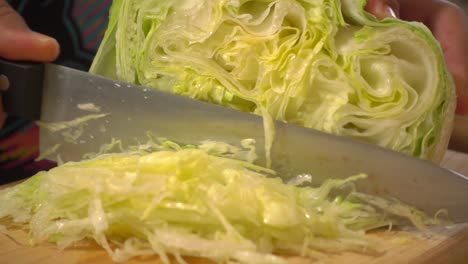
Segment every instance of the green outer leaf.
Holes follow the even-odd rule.
[[[104,36],[100,46],[94,60],[93,61],[89,71],[93,73],[114,79],[118,79],[116,67],[116,42],[115,37],[118,25],[119,20],[119,16],[120,10],[122,5],[125,0],[113,0],[112,5],[109,12],[109,20],[107,28]]]

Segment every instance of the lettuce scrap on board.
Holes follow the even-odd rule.
[[[158,255],[163,263],[168,264],[172,255],[179,264],[187,263],[184,258],[188,256],[206,258],[218,263],[272,264],[287,263],[287,259],[281,255],[292,254],[305,257],[319,259],[330,253],[353,251],[366,254],[380,252],[379,244],[366,236],[366,231],[390,225],[411,223],[423,231],[428,223],[437,225],[438,221],[411,207],[395,201],[355,192],[344,187],[367,177],[363,173],[343,180],[330,180],[317,187],[296,185],[308,181],[305,174],[298,179],[286,185],[272,170],[252,164],[255,158],[254,140],[245,139],[239,147],[220,142],[207,141],[200,144],[183,146],[169,141],[150,141],[119,153],[105,153],[117,145],[119,141],[113,141],[110,146],[80,162],[68,162],[46,172],[41,172],[24,182],[0,191],[0,219],[9,220],[8,229],[16,226],[28,230],[33,242],[40,243],[46,240],[56,244],[63,249],[85,240],[94,241],[108,252],[114,261],[123,261],[140,256]],[[344,188],[339,196],[331,193]],[[2,233],[8,233],[5,228],[0,228]]]
[[[272,120],[276,119],[335,134],[350,137],[425,159],[440,161],[447,147],[454,113],[455,92],[453,82],[447,70],[439,44],[423,24],[390,18],[379,21],[363,10],[366,0],[114,0],[108,29],[90,71],[95,74],[158,89],[260,115],[264,117],[267,143],[271,144],[275,135]]]

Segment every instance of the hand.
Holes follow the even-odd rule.
[[[39,33],[30,30],[21,16],[14,11],[5,0],[0,0],[0,57],[11,60],[48,61],[52,61],[59,55],[59,43],[54,39]],[[2,101],[0,97],[0,128],[2,127],[6,116],[3,110]],[[5,84],[0,77],[0,88],[4,88]]]
[[[454,80],[457,91],[457,114],[468,115],[468,20],[462,9],[455,5],[447,1],[441,0],[368,0],[366,10],[371,13],[379,19],[392,16],[397,17],[407,21],[416,21],[424,23],[432,32],[436,39],[439,41],[442,48],[447,66]]]

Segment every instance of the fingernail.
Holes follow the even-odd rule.
[[[398,13],[398,6],[395,7],[391,4],[385,3],[381,3],[383,4],[378,5],[373,13],[374,13],[375,17],[380,20],[387,18],[398,18],[399,14]]]
[[[386,4],[388,8],[388,12],[391,16],[395,18],[399,18],[400,16],[400,6],[399,1],[395,0],[387,0]]]
[[[386,11],[385,11],[388,15],[390,17],[397,18],[398,16],[396,11],[390,6],[386,6],[385,9],[386,7]]]
[[[47,58],[47,60],[55,59],[58,55],[60,51],[60,46],[56,39],[40,33],[35,32],[34,31],[35,37],[39,43],[43,48],[44,52],[43,57]]]
[[[8,79],[7,76],[3,75],[0,74],[0,91],[5,91],[9,88],[10,84]]]
[[[47,44],[51,43],[56,42],[56,40],[46,35],[40,33],[34,32],[35,36],[36,39],[43,44]]]
[[[385,4],[381,6],[380,19],[391,17],[392,18],[398,18],[398,16],[397,9],[393,8],[391,5]]]

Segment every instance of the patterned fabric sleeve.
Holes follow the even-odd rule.
[[[55,63],[81,70],[87,71],[98,48],[107,26],[108,13],[112,0],[10,0],[9,2],[24,18],[29,27],[34,30],[51,36],[57,39],[61,46],[61,53]],[[55,164],[49,161],[35,161],[39,154],[39,128],[31,121],[9,115],[4,126],[0,130],[0,184],[16,179],[22,179],[33,175],[40,171],[52,168]]]
[[[39,150],[38,146],[39,142],[39,131],[38,127],[28,120],[12,117],[8,117],[3,128],[0,132],[0,184],[7,183],[14,179],[19,180],[30,176],[42,170],[47,170],[55,166],[55,163],[45,160],[35,161],[39,154]]]

